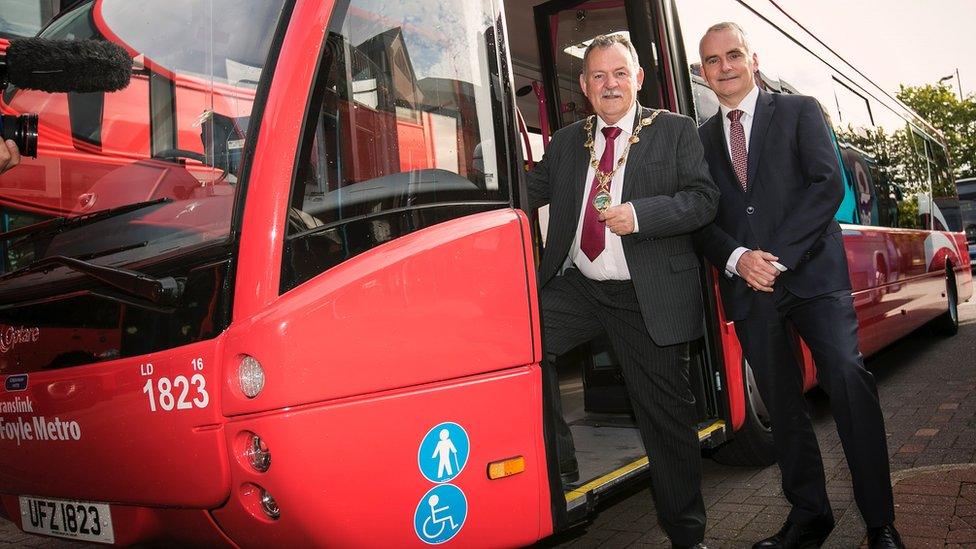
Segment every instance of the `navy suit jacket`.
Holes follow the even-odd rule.
[[[779,257],[779,262],[788,269],[774,282],[803,299],[851,287],[841,229],[834,216],[844,196],[843,183],[835,149],[827,129],[823,112],[815,99],[805,96],[767,93],[760,90],[753,119],[748,150],[748,171],[747,190],[743,191],[732,166],[720,111],[698,128],[711,174],[721,193],[719,207],[715,220],[696,234],[696,243],[700,251],[720,272],[720,288],[727,317],[731,320],[743,319],[748,315],[755,293],[739,276],[727,277],[724,273],[729,256],[739,246],[767,251]]]

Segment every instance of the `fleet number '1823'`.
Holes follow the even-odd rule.
[[[188,378],[182,375],[178,375],[174,378],[163,377],[147,379],[142,391],[147,395],[150,411],[155,412],[160,409],[164,411],[181,410],[186,410],[194,408],[206,408],[209,403],[209,395],[206,389],[206,378],[201,374],[197,373]]]

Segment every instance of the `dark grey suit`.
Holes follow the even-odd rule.
[[[598,282],[586,278],[573,268],[559,275],[572,246],[582,205],[589,158],[582,121],[556,131],[545,156],[527,176],[531,207],[550,205],[547,246],[543,252],[539,272],[547,394],[554,422],[547,426],[559,441],[559,460],[570,460],[574,452],[571,434],[560,413],[558,381],[552,359],[601,334],[607,335],[619,361],[651,465],[653,491],[660,521],[674,544],[691,546],[703,539],[705,516],[700,490],[701,466],[695,422],[695,400],[688,383],[689,341],[702,336],[702,304],[697,257],[690,233],[710,222],[715,214],[719,193],[711,179],[694,122],[686,117],[663,111],[631,148],[624,173],[622,201],[634,204],[639,232],[621,238],[631,281]],[[638,117],[650,116],[651,110],[639,109]]]

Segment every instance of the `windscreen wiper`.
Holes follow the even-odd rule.
[[[48,235],[55,234],[67,229],[89,224],[155,205],[170,202],[171,198],[161,198],[152,200],[135,203],[90,213],[75,217],[58,217],[9,231],[0,233],[0,241],[8,241],[25,235],[33,239]]]
[[[176,304],[185,289],[185,279],[169,277],[157,278],[132,270],[95,264],[84,260],[63,256],[52,256],[37,261],[8,275],[0,277],[0,281],[11,278],[16,278],[32,272],[49,270],[57,266],[63,266],[96,279],[127,294],[144,300],[159,306],[171,306]]]

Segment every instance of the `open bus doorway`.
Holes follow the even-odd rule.
[[[580,89],[579,80],[585,49],[595,36],[622,33],[634,43],[645,78],[637,99],[642,106],[679,111],[668,64],[660,16],[651,2],[624,0],[597,1],[551,0],[546,2],[505,2],[505,9],[517,107],[524,123],[523,152],[528,167],[542,158],[551,136],[557,130],[593,114],[592,108]],[[647,460],[620,371],[606,338],[599,338],[564,355],[557,360],[564,413],[574,435],[580,471],[580,481],[564,488],[570,512],[585,502],[592,506],[594,499],[580,497],[587,493],[598,493],[628,476],[642,474],[646,469]],[[724,428],[717,419],[722,414],[716,392],[715,360],[707,358],[708,351],[704,339],[692,345],[693,358],[691,380],[698,404],[700,434],[707,447],[724,441]],[[548,206],[537,212],[537,243],[544,246],[548,219]],[[703,278],[703,289],[709,287]]]

